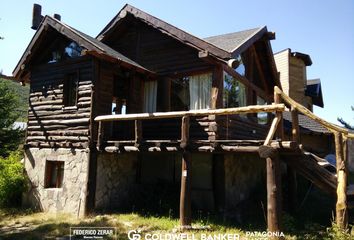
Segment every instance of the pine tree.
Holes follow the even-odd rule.
[[[354,130],[354,125],[352,125],[346,121],[341,118],[338,117],[337,119],[344,127],[349,129]],[[351,107],[352,111],[354,111],[354,107],[352,105]]]

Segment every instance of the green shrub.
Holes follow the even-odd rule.
[[[20,151],[15,151],[10,154],[7,158],[0,157],[0,207],[8,207],[19,206],[21,203],[21,195],[25,188],[25,178],[23,172],[23,166],[21,162],[22,155]]]

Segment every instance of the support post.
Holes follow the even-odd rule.
[[[295,213],[298,205],[297,198],[297,175],[295,169],[293,168],[289,165],[287,165],[287,171],[288,191],[288,196],[289,212],[293,214]],[[291,108],[292,124],[292,140],[298,144],[300,143],[300,137],[299,126],[298,113],[296,109],[292,106]]]
[[[189,116],[184,116],[182,117],[181,130],[181,140],[180,147],[184,149],[187,147],[189,139],[189,130],[190,126],[189,121]]]
[[[140,143],[142,139],[142,125],[141,120],[135,120],[135,147],[139,147]]]
[[[99,121],[98,130],[97,148],[97,150],[100,150],[98,151],[102,150],[102,148],[104,137],[104,128],[103,124],[105,124],[101,121]]]
[[[277,153],[274,156],[266,158],[267,186],[267,217],[268,231],[275,232],[280,232],[281,226],[280,228],[281,210],[281,172],[279,158]]]
[[[276,118],[277,116],[280,120],[277,131],[277,136],[282,140],[284,140],[284,128],[283,117],[282,112],[278,111],[276,111]],[[276,92],[274,92],[274,103],[277,104],[281,103],[281,95]]]
[[[184,151],[182,155],[182,164],[181,181],[180,202],[180,224],[182,229],[187,229],[191,227],[191,175],[192,177],[191,168],[191,156],[189,152],[188,151]]]
[[[343,229],[347,228],[348,224],[348,223],[347,201],[346,196],[347,180],[346,165],[344,157],[344,153],[343,138],[342,134],[338,132],[334,132],[335,141],[336,157],[337,179],[337,191],[336,214],[336,222],[338,226],[339,227]]]

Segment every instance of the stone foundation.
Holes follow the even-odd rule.
[[[46,149],[30,148],[25,151],[25,162],[24,162],[26,173],[28,177],[28,192],[24,193],[23,202],[23,206],[31,207],[42,211],[53,212],[65,212],[77,215],[78,216],[83,216],[85,211],[86,195],[88,168],[89,150],[55,149]],[[45,182],[46,161],[64,161],[64,171],[62,187],[58,188],[46,188]]]
[[[100,210],[125,209],[129,209],[131,194],[135,186],[136,178],[136,174],[137,154],[121,154],[103,153],[99,153],[97,160],[97,176],[95,200],[95,209]]]
[[[265,160],[259,158],[258,154],[226,154],[224,159],[225,169],[225,210],[227,211],[237,209],[237,205],[241,202],[248,199],[257,186],[259,188],[265,173]]]

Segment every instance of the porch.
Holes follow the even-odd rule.
[[[267,197],[267,214],[268,230],[274,232],[281,231],[281,207],[279,202],[282,197],[281,192],[281,173],[280,162],[282,161],[287,164],[290,196],[289,204],[296,205],[296,199],[293,199],[296,194],[296,172],[302,175],[326,192],[337,195],[337,223],[344,228],[347,224],[346,216],[347,202],[346,197],[351,194],[347,187],[345,168],[345,156],[346,141],[342,140],[353,136],[346,130],[321,119],[285,95],[279,88],[275,87],[273,105],[256,105],[244,107],[221,109],[198,110],[117,115],[109,115],[99,116],[94,119],[98,124],[97,150],[114,153],[137,152],[182,152],[181,163],[180,220],[181,228],[189,228],[191,224],[191,152],[223,153],[257,153],[262,158],[266,159]],[[303,114],[330,130],[334,134],[336,142],[337,166],[337,176],[320,165],[319,158],[309,156],[302,148],[299,136],[298,112]],[[255,139],[240,138],[236,135],[229,134],[223,135],[218,131],[218,120],[244,114],[255,114],[258,113],[273,113],[273,118],[270,125],[265,125],[269,129],[264,139],[254,138]],[[144,134],[144,121],[159,121],[172,119],[179,124],[174,125],[179,133],[171,137],[158,138]],[[110,122],[127,122],[132,121],[132,139],[111,139],[107,137],[107,127]],[[209,120],[215,122],[213,138],[203,138],[194,133],[195,126],[198,119]],[[285,109],[285,105],[291,109],[292,117],[292,141],[285,141],[282,119],[282,113]],[[245,124],[244,129],[249,129],[253,132],[252,125]]]

